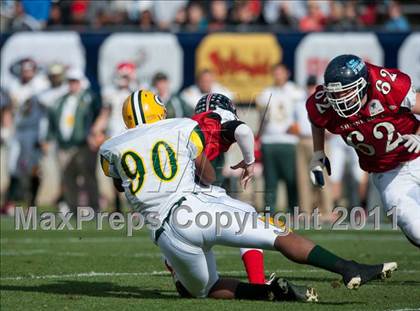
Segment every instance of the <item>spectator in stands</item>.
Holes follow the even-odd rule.
[[[313,187],[307,172],[309,171],[308,166],[311,160],[313,153],[313,151],[311,124],[308,118],[305,106],[307,98],[314,93],[317,85],[317,81],[316,76],[309,76],[306,83],[306,98],[296,105],[295,113],[295,117],[298,127],[299,142],[297,146],[297,171],[299,199],[299,208],[305,213],[309,215],[312,213],[314,208],[319,208],[319,212],[321,213],[321,220],[326,221],[330,221],[332,208],[331,189],[329,189],[329,184],[326,185],[326,189],[322,190]]]
[[[145,10],[144,10],[140,13],[139,22],[140,29],[144,31],[148,31],[153,30],[154,26],[155,28],[153,17],[151,10],[147,9]]]
[[[73,0],[70,5],[70,21],[72,25],[86,25],[88,21],[88,16],[89,2],[81,0]]]
[[[62,97],[66,93],[68,92],[68,85],[65,79],[65,72],[66,70],[64,65],[60,63],[54,63],[49,65],[47,71],[50,84],[49,88],[39,94],[38,99],[45,107],[50,108],[54,107],[57,102],[58,98]]]
[[[371,2],[367,1],[364,3],[359,4],[360,11],[359,18],[362,25],[365,26],[371,27],[375,25],[377,21],[378,9],[378,3],[376,2]]]
[[[336,1],[332,1],[330,8],[331,13],[327,20],[327,25],[326,29],[334,31],[347,31],[356,30],[361,28],[361,24],[357,18],[356,7],[355,2],[349,1],[344,3]]]
[[[232,20],[234,24],[241,26],[244,31],[248,29],[247,25],[256,24],[259,20],[261,12],[261,7],[258,1],[247,0],[245,1],[235,1],[232,12]]]
[[[129,24],[128,15],[128,11],[130,7],[130,3],[126,1],[121,1],[113,0],[110,5],[111,17],[111,22],[115,25],[122,25]]]
[[[388,5],[388,11],[389,19],[386,23],[384,28],[388,31],[397,31],[401,32],[408,31],[410,30],[410,26],[405,16],[403,16],[399,2],[395,1],[390,1]]]
[[[263,90],[256,100],[257,108],[261,114],[261,123],[260,127],[262,130],[261,139],[262,161],[264,169],[265,193],[265,206],[270,208],[272,213],[276,212],[277,192],[278,181],[284,181],[287,189],[288,204],[287,208],[291,209],[298,204],[298,197],[296,179],[296,146],[298,142],[297,131],[297,126],[294,115],[295,109],[301,102],[305,100],[305,92],[289,79],[289,72],[287,67],[283,64],[276,64],[273,68],[272,72],[274,81],[273,85]]]
[[[62,192],[63,196],[59,199],[59,206],[60,212],[64,213],[68,212],[69,208],[73,210],[78,206],[89,206],[96,210],[99,208],[98,199],[98,187],[96,177],[97,150],[106,136],[98,137],[98,133],[92,133],[91,130],[94,126],[94,123],[101,110],[101,105],[99,100],[87,87],[86,79],[81,70],[73,68],[67,72],[67,77],[69,85],[69,92],[59,99],[57,105],[51,110],[49,119],[50,129],[49,133],[51,138],[56,139],[58,150],[58,160],[61,171],[62,184]],[[84,203],[80,201],[82,189],[86,199]]]
[[[216,1],[211,1],[210,6],[210,17],[209,30],[212,31],[217,31],[222,30],[227,26],[228,20],[228,9],[227,2],[224,0],[214,0]]]
[[[155,25],[153,13],[152,14],[154,2],[149,0],[144,1],[138,0],[129,3],[131,4],[128,9],[128,15],[131,20],[139,26],[141,30],[150,31]]]
[[[317,1],[313,1],[313,0],[307,2],[307,8],[308,12],[306,16],[301,19],[299,23],[299,29],[304,32],[322,31],[324,28],[326,21],[325,15],[324,14],[321,9],[320,5]]]
[[[52,3],[51,6],[47,25],[50,27],[57,26],[61,26],[64,24],[63,15],[62,9],[59,3]]]
[[[20,1],[16,1],[15,4],[15,9],[14,16],[11,20],[11,30],[15,31],[32,30],[41,30],[43,27],[43,23],[39,21],[35,18],[27,13],[24,8],[23,3]]]
[[[153,4],[153,13],[155,21],[157,25],[160,29],[171,29],[171,27],[175,21],[178,13],[186,8],[188,1],[184,0],[174,0],[170,1],[155,1]]]
[[[46,25],[49,15],[50,8],[51,2],[50,0],[39,0],[35,1],[31,0],[21,0],[24,10],[27,14],[31,16],[40,23],[43,29]]]
[[[114,1],[90,1],[88,8],[88,19],[93,28],[99,28],[103,26],[109,25],[113,23],[113,17],[116,12],[115,8],[112,5]]]
[[[181,96],[184,101],[189,105],[191,109],[194,109],[198,101],[202,96],[211,92],[216,93],[220,93],[232,99],[233,101],[233,94],[227,89],[220,84],[215,81],[214,73],[208,69],[204,69],[197,74],[196,80],[196,84],[186,88],[182,91]]]
[[[206,30],[208,25],[202,4],[199,2],[190,2],[187,9],[187,29],[190,31],[204,31]]]
[[[186,7],[180,7],[177,12],[175,16],[173,27],[173,30],[179,30],[183,28],[186,25],[187,21],[187,11]]]
[[[12,19],[15,18],[15,3],[11,0],[2,0],[4,1],[0,1],[0,31],[2,32],[6,32],[9,30]]]
[[[263,12],[265,21],[269,24],[278,24],[294,28],[297,28],[300,18],[304,17],[306,10],[304,1],[284,1],[270,0],[265,3]]]
[[[342,22],[342,26],[343,30],[360,30],[362,25],[361,24],[358,18],[358,14],[356,5],[357,3],[353,1],[347,1],[344,6],[344,17]]]
[[[330,4],[330,14],[327,19],[327,23],[326,30],[337,31],[338,31],[342,30],[342,22],[344,18],[344,7],[342,2],[335,1],[331,1]]]
[[[253,19],[252,13],[248,6],[248,1],[235,1],[234,4],[232,12],[232,20],[234,23],[239,25],[244,24],[251,24],[252,22],[252,17]]]
[[[174,118],[191,117],[193,114],[193,109],[188,105],[185,102],[178,94],[171,93],[170,86],[170,82],[166,74],[159,72],[154,75],[152,82],[153,90],[165,104],[167,111],[167,118]]]

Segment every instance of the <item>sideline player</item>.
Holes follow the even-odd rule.
[[[265,228],[265,223],[259,219],[255,225],[252,218],[245,216],[254,211],[252,206],[226,196],[216,197],[197,190],[194,178],[197,174],[202,182],[209,185],[215,180],[214,170],[202,151],[206,142],[196,122],[190,119],[166,119],[166,110],[159,98],[150,91],[141,90],[135,92],[128,97],[123,106],[123,118],[128,130],[106,141],[101,147],[100,151],[102,168],[106,176],[112,177],[117,190],[124,191],[129,202],[148,220],[152,214],[162,225],[158,228],[150,228],[153,239],[169,262],[176,274],[178,292],[197,297],[204,297],[234,299],[315,301],[318,297],[312,288],[296,286],[285,280],[275,278],[268,284],[250,284],[231,279],[222,278],[218,276],[212,246],[219,245],[238,247],[259,248],[278,251],[294,262],[315,266],[341,275],[347,288],[355,288],[370,280],[388,276],[397,266],[395,262],[375,265],[366,265],[340,258],[318,245],[292,232],[281,234],[279,228],[272,226]],[[208,213],[212,220],[222,213],[229,213],[233,209],[243,221],[243,230],[235,220],[229,226],[220,227],[220,234],[217,234],[215,221],[204,228],[195,221],[200,213]]]
[[[389,69],[366,63],[360,58],[354,55],[340,55],[329,62],[324,74],[324,85],[319,85],[314,93],[307,101],[306,107],[312,125],[314,153],[310,166],[311,181],[317,186],[324,187],[323,168],[331,173],[330,163],[324,151],[325,129],[342,137],[346,143],[355,149],[359,158],[360,167],[372,175],[373,181],[379,191],[386,213],[396,208],[397,224],[411,242],[420,249],[420,105],[420,95],[415,90],[408,75],[396,69]]]

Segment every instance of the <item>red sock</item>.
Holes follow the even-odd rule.
[[[263,251],[255,249],[251,249],[242,254],[242,258],[247,274],[249,283],[254,284],[265,284],[264,263]]]

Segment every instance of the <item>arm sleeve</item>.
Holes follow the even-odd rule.
[[[245,164],[251,164],[255,162],[254,149],[254,136],[252,131],[250,127],[243,123],[236,127],[236,128],[234,132],[234,136],[236,141],[238,144],[243,156]]]
[[[203,134],[199,126],[195,126],[191,133],[189,137],[188,148],[190,150],[192,157],[192,159],[196,159],[199,155],[200,156],[204,149],[205,143],[205,139]]]

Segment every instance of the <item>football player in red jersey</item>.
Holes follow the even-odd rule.
[[[250,127],[238,119],[235,106],[229,98],[219,93],[210,93],[201,97],[195,108],[195,115],[191,118],[198,122],[206,140],[206,144],[204,152],[211,162],[221,154],[227,152],[231,145],[237,142],[243,156],[243,160],[230,168],[234,169],[243,169],[243,173],[241,179],[241,183],[245,189],[248,183],[254,177],[254,164],[255,160],[254,151],[254,136]],[[264,284],[265,282],[263,250],[259,249],[240,248],[240,252],[247,274],[249,282],[253,284]],[[217,187],[214,192],[225,193],[223,189]]]
[[[306,106],[309,118],[312,123],[314,153],[310,166],[311,179],[315,186],[324,187],[323,168],[330,174],[330,163],[324,151],[325,130],[341,136],[347,144],[355,148],[359,158],[360,167],[372,175],[373,181],[380,193],[386,213],[396,208],[397,224],[412,243],[420,248],[420,96],[413,87],[409,76],[399,70],[379,67],[365,62],[355,55],[341,55],[331,60],[324,73],[324,85],[318,86],[315,92],[307,101]]]
[[[235,107],[231,100],[222,94],[210,93],[202,97],[197,104],[195,108],[195,115],[192,117],[198,124],[205,137],[206,145],[205,143],[204,153],[209,160],[213,160],[222,153],[227,152],[232,144],[237,143],[243,155],[243,160],[231,168],[236,169],[243,169],[243,173],[241,182],[244,187],[252,179],[255,159],[254,154],[254,136],[252,130],[243,122],[238,119]],[[389,276],[390,272],[396,269],[396,263],[386,263],[382,265],[372,265],[374,266],[360,264],[353,261],[343,261],[343,264],[338,264],[339,268],[344,274],[351,273],[354,269],[358,270],[359,280],[363,283],[378,277],[385,277]],[[241,248],[241,254],[247,273],[249,282],[255,284],[263,284],[265,280],[264,269],[263,250],[257,249]],[[325,262],[331,263],[335,261],[336,256],[328,251],[316,245],[308,256],[307,263],[331,271],[331,266]],[[232,206],[240,206],[245,210],[253,211],[253,207],[247,204],[234,199],[228,196],[222,188],[213,186],[210,193],[212,196],[223,197],[226,201],[230,201]],[[296,248],[302,251],[306,247],[303,242],[299,244],[293,243],[288,243],[286,249],[291,250]],[[352,289],[353,283],[345,280],[346,286]]]

